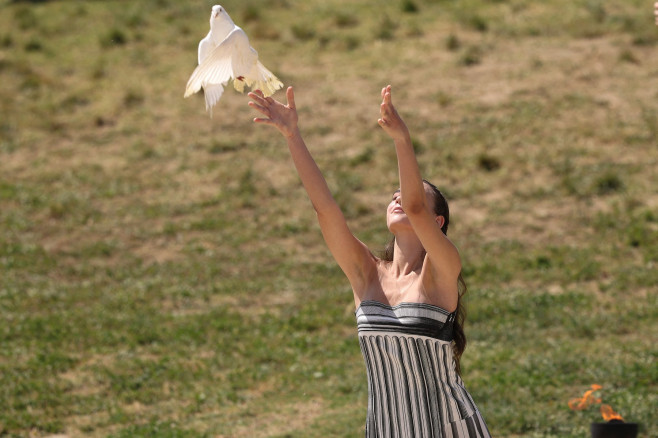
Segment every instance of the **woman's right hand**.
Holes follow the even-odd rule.
[[[380,106],[380,114],[381,118],[377,122],[393,140],[405,140],[409,138],[409,132],[407,126],[399,115],[395,107],[392,102],[391,93],[391,84],[382,89],[381,94],[382,98],[382,102]]]
[[[276,127],[286,139],[298,134],[298,117],[295,105],[293,87],[288,87],[286,93],[287,101],[287,105],[282,104],[271,97],[265,97],[259,89],[249,93],[248,95],[252,100],[247,104],[267,117],[254,118],[254,123],[262,123]]]

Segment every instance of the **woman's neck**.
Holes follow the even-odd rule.
[[[396,277],[407,275],[421,268],[426,253],[420,241],[414,233],[408,234],[396,235],[393,255],[393,259],[391,266],[393,273]]]

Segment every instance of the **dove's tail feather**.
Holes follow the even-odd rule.
[[[279,89],[283,87],[283,83],[259,61],[257,61],[253,68],[250,75],[241,79],[234,79],[234,88],[238,91],[242,93],[244,90],[245,85],[250,87],[253,90],[258,89],[262,91],[264,96],[267,97],[272,95]]]
[[[245,93],[244,92],[245,85],[250,86],[251,86],[252,81],[246,78],[242,77],[234,80],[234,89],[241,93]]]
[[[222,95],[225,87],[221,84],[207,84],[203,86],[204,90],[204,94],[206,105],[206,109],[212,118],[212,109],[217,103],[220,99]]]
[[[279,89],[283,87],[283,83],[271,72],[259,61],[257,61],[257,74],[255,84],[256,88],[261,90],[266,97],[271,95],[275,93]]]

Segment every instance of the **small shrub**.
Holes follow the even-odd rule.
[[[144,97],[142,93],[138,91],[133,90],[129,90],[124,96],[123,102],[124,106],[129,107],[134,107],[140,105],[144,102]]]
[[[468,25],[474,29],[480,32],[487,32],[489,28],[489,26],[486,20],[482,17],[478,15],[473,15],[468,21]]]
[[[382,40],[389,40],[393,39],[394,35],[394,31],[392,30],[393,29],[380,27],[376,32],[375,35],[376,38]]]
[[[635,55],[630,49],[626,48],[621,51],[619,55],[619,59],[621,62],[625,62],[635,64],[639,64],[640,62],[638,58]]]
[[[12,38],[10,34],[7,34],[0,38],[0,47],[7,48],[8,48],[12,47],[14,43]]]
[[[310,27],[306,25],[300,24],[296,24],[291,27],[292,34],[295,38],[302,41],[307,41],[313,39],[315,36],[315,31]]]
[[[18,149],[18,145],[16,141],[16,137],[15,130],[14,126],[6,121],[2,121],[4,122],[0,122],[0,153],[11,153]],[[3,199],[3,193],[6,189],[7,186],[4,183],[0,182],[0,199]]]
[[[627,234],[628,244],[632,247],[636,248],[646,244],[649,239],[649,233],[646,227],[639,223],[634,223],[627,229]]]
[[[411,0],[402,0],[401,9],[403,12],[408,13],[417,13],[419,10],[418,6]]]
[[[632,41],[633,45],[638,46],[655,46],[658,42],[658,35],[652,29],[652,33],[645,33],[634,36]]]
[[[453,97],[449,94],[445,92],[441,91],[439,91],[436,96],[436,100],[440,107],[444,108],[450,105],[453,101]]]
[[[261,16],[259,8],[255,5],[249,5],[242,11],[242,18],[244,23],[247,23],[260,21]]]
[[[243,172],[239,179],[239,185],[237,193],[244,197],[251,197],[257,194],[257,186],[256,177],[254,174],[253,170],[250,168]],[[251,202],[251,200],[245,200],[245,202]]]
[[[646,125],[649,133],[649,137],[651,140],[658,141],[658,112],[655,110],[647,108],[643,106],[642,109],[642,118]]]
[[[651,19],[643,14],[641,17],[626,16],[621,19],[623,31],[633,36],[632,44],[636,46],[652,46],[658,44],[658,33],[653,25],[647,26],[647,23]]]
[[[409,36],[410,37],[420,37],[424,35],[424,33],[423,29],[419,26],[414,24],[414,25],[409,26],[409,27],[405,33],[405,35]]]
[[[423,143],[419,140],[415,138],[412,139],[412,144],[414,151],[416,155],[421,155],[425,150],[426,149]]]
[[[96,64],[93,69],[91,73],[91,79],[96,80],[103,79],[106,75],[106,64],[101,58]]]
[[[617,173],[612,171],[608,171],[602,175],[597,178],[595,182],[595,189],[597,194],[601,195],[605,195],[620,191],[625,187],[622,180]]]
[[[94,126],[99,127],[103,127],[110,124],[110,123],[107,119],[102,117],[103,116],[96,116],[94,120]]]
[[[38,52],[43,50],[43,47],[42,42],[34,38],[32,39],[26,43],[25,47],[25,51],[30,52]]]
[[[42,78],[34,73],[28,73],[21,84],[20,89],[24,91],[38,91],[43,84]]]
[[[531,67],[535,70],[536,70],[540,69],[544,67],[544,63],[541,59],[537,58],[534,58],[531,63]]]
[[[551,259],[550,256],[544,255],[539,255],[531,262],[529,267],[532,268],[539,270],[547,270],[551,268],[553,264]]]
[[[586,7],[591,16],[597,24],[603,23],[607,17],[607,13],[601,1],[593,0],[587,1]]]
[[[178,28],[181,35],[190,35],[192,32],[190,28],[187,24],[181,23]]]
[[[446,48],[450,51],[457,51],[461,46],[461,42],[457,36],[452,33],[447,37],[446,42]]]
[[[135,28],[142,27],[146,25],[146,21],[142,15],[138,13],[134,13],[126,19],[126,25],[131,28]]]
[[[483,153],[478,156],[478,167],[483,170],[490,172],[494,171],[500,168],[501,164],[499,159],[485,153]]]
[[[29,29],[34,28],[39,24],[38,19],[32,8],[28,6],[21,6],[16,9],[14,13],[14,17],[20,29],[25,30]]]
[[[481,63],[482,51],[478,46],[469,46],[465,51],[460,58],[459,63],[464,66],[471,66],[476,65]]]
[[[115,46],[125,45],[128,41],[126,34],[121,30],[116,28],[111,30],[106,34],[100,38],[100,43],[102,47],[106,48],[110,47]]]
[[[349,51],[357,49],[361,44],[361,39],[356,36],[352,35],[350,36],[346,36],[343,40],[345,49]]]
[[[375,33],[375,38],[383,40],[389,40],[393,39],[395,31],[397,24],[391,20],[391,19],[388,15],[384,15],[384,16],[380,22]]]
[[[260,23],[252,29],[250,33],[253,38],[258,39],[263,39],[272,41],[273,40],[277,40],[281,37],[279,31],[275,28],[264,23]]]
[[[350,160],[349,164],[353,167],[363,164],[371,162],[374,156],[374,151],[371,147],[367,147],[365,150]]]
[[[72,214],[77,211],[81,204],[80,200],[74,193],[65,193],[59,195],[52,199],[48,207],[49,216],[54,219],[62,219],[64,216]]]
[[[90,101],[86,96],[78,94],[71,94],[62,100],[60,104],[61,108],[69,110],[73,109],[76,107],[83,107],[89,105]]]
[[[345,13],[337,13],[334,18],[334,23],[340,28],[352,27],[357,26],[359,22],[358,18],[353,15]]]
[[[213,155],[226,153],[227,152],[233,152],[238,150],[245,145],[241,142],[237,142],[228,140],[223,141],[215,139],[208,148],[208,152]]]
[[[79,4],[76,9],[75,11],[75,15],[78,17],[84,17],[88,15],[88,12],[84,4]]]

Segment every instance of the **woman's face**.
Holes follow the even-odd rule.
[[[387,225],[390,231],[394,232],[397,227],[406,226],[410,227],[411,225],[401,205],[401,193],[399,189],[394,192],[394,193],[390,202],[387,208]],[[432,188],[426,184],[424,184],[427,205],[431,207],[433,212],[435,201]]]

